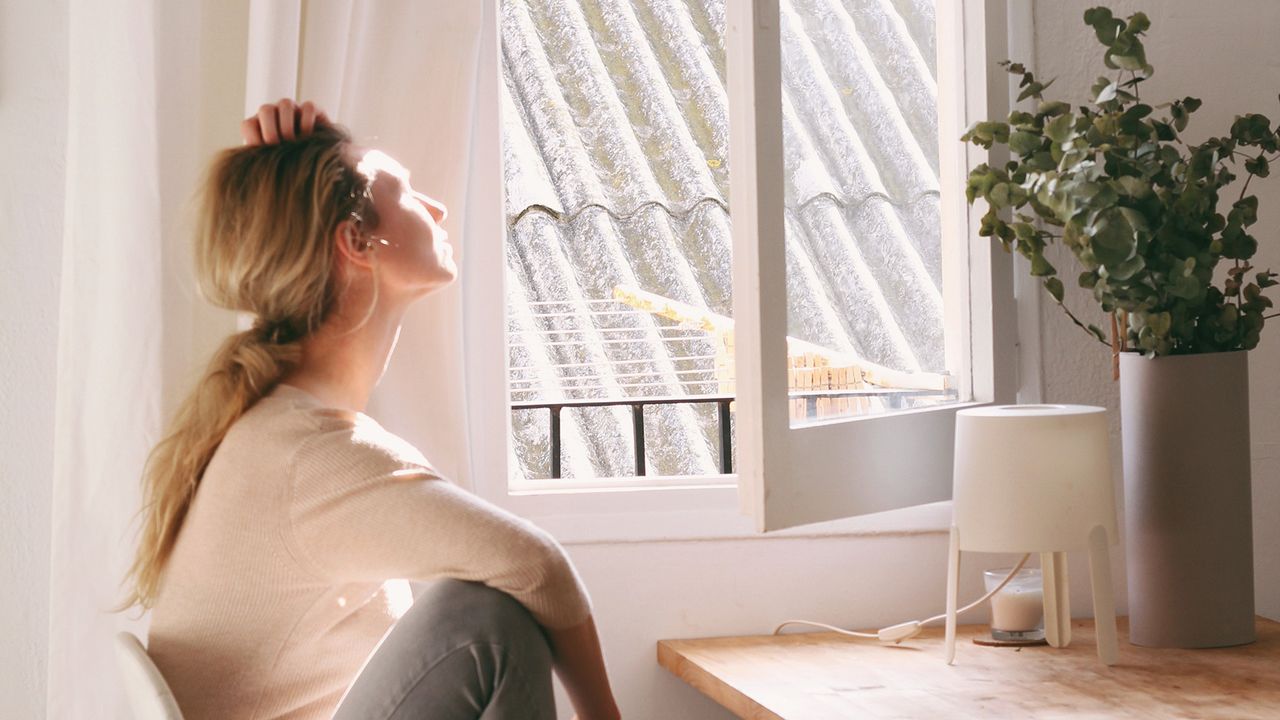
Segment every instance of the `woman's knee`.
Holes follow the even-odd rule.
[[[541,655],[549,662],[549,649],[541,628],[526,608],[509,595],[479,583],[445,579],[436,582],[417,599],[416,603],[425,603],[434,619],[436,630],[457,642],[486,643],[501,646],[526,661],[537,661]]]

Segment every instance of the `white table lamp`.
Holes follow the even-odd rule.
[[[1087,550],[1089,554],[1098,655],[1103,664],[1114,665],[1118,655],[1109,548],[1118,542],[1106,412],[1104,408],[1074,405],[1008,405],[966,409],[957,413],[955,441],[954,496],[947,593],[946,658],[949,665],[954,662],[959,563],[961,551],[1041,553],[1046,641],[1053,647],[1065,647],[1071,640],[1066,551]]]

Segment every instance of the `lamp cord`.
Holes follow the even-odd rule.
[[[848,636],[877,639],[885,643],[900,643],[904,640],[919,634],[925,624],[947,618],[945,613],[920,621],[911,621],[884,628],[873,634],[853,631],[814,621],[804,620],[787,620],[776,627],[772,634],[777,636],[783,628],[789,625],[803,625],[821,628]],[[1029,553],[1024,555],[1008,575],[993,589],[981,598],[958,610],[957,615],[967,611],[985,602],[1007,585],[1023,567],[1030,557]]]

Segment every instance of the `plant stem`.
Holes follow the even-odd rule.
[[[1247,176],[1240,195],[1237,201],[1243,200],[1247,191],[1249,185],[1251,181],[1256,174],[1251,172]],[[1261,157],[1261,154],[1258,156]]]
[[[1120,347],[1118,325],[1116,314],[1114,311],[1110,314],[1112,360],[1113,368],[1113,381],[1119,381],[1119,359]]]
[[[1087,325],[1080,320],[1075,314],[1070,311],[1065,304],[1061,302],[1057,302],[1055,297],[1055,301],[1059,305],[1074,324],[1085,332],[1089,337],[1103,345],[1108,347],[1108,343],[1102,340],[1090,330]]]

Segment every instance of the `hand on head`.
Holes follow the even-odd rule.
[[[318,126],[331,123],[325,112],[309,101],[296,105],[291,99],[285,98],[274,104],[263,104],[255,115],[248,117],[241,123],[240,130],[245,145],[253,145],[271,144],[299,139],[308,135]]]

